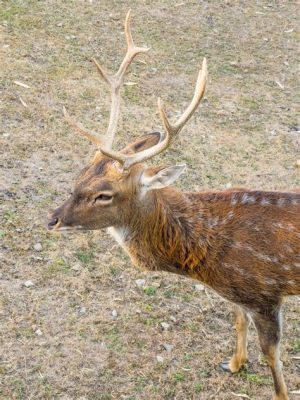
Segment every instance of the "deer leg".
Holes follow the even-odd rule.
[[[237,337],[236,350],[233,356],[230,361],[225,361],[220,364],[221,368],[225,371],[234,373],[239,371],[241,367],[245,364],[248,358],[247,355],[247,336],[248,328],[250,320],[247,314],[241,307],[237,306],[235,312],[236,319],[235,320],[235,328],[237,333]]]
[[[280,358],[280,352],[279,348],[281,335],[281,312],[279,307],[272,315],[253,314],[253,320],[258,332],[260,344],[263,352],[266,358],[267,362],[271,369],[274,384],[275,394],[272,400],[288,400],[288,394],[287,389],[282,372],[282,368]]]

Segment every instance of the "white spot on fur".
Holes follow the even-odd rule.
[[[284,246],[287,252],[289,253],[293,253],[293,250],[291,246],[290,245],[286,245]]]
[[[238,198],[237,194],[234,194],[231,199],[231,205],[236,205],[238,202]]]
[[[214,217],[216,218],[212,218],[208,219],[208,226],[211,228],[217,226],[219,222],[219,217]]]
[[[271,204],[271,201],[270,200],[266,198],[262,198],[261,202],[259,203],[263,206],[266,206]]]
[[[223,263],[222,266],[231,271],[234,271],[235,275],[236,274],[250,278],[252,278],[253,277],[251,273],[250,273],[246,270],[240,266],[233,263],[234,264],[227,263]]]
[[[273,223],[274,226],[280,228],[280,229],[284,229],[286,227],[281,223]]]
[[[278,263],[278,258],[275,256],[268,256],[270,255],[263,254],[257,251],[252,247],[249,245],[239,242],[235,242],[232,246],[242,250],[246,250],[250,252],[257,258],[263,261],[274,263]]]
[[[274,226],[278,228],[283,229],[289,232],[292,232],[296,230],[296,229],[292,223],[283,224],[281,223],[273,223],[273,227]]]
[[[283,207],[286,203],[286,199],[282,198],[281,198],[277,200],[277,204],[279,207]]]
[[[282,268],[286,270],[290,270],[291,268],[291,266],[286,264],[284,264],[283,263]]]
[[[255,196],[249,195],[249,193],[243,193],[241,200],[241,203],[244,204],[253,204],[257,201],[256,200]]]
[[[225,224],[229,222],[230,220],[234,218],[234,212],[232,211],[230,211],[223,220],[222,219],[220,223],[224,225]]]
[[[287,230],[291,232],[295,230],[295,227],[290,223],[288,223],[287,226]]]

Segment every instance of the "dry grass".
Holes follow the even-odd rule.
[[[164,97],[173,116],[182,109],[190,97],[199,63],[204,55],[208,57],[210,75],[207,97],[197,115],[186,129],[180,140],[180,146],[175,146],[156,162],[186,161],[190,169],[178,185],[196,190],[204,188],[222,188],[227,184],[269,189],[289,189],[300,186],[300,175],[295,163],[299,155],[300,138],[296,120],[297,44],[297,3],[292,1],[227,2],[207,1],[104,1],[12,0],[2,2],[0,10],[1,82],[1,199],[3,212],[1,226],[0,319],[0,399],[70,399],[109,400],[210,399],[227,400],[235,398],[232,393],[245,393],[252,399],[270,399],[272,387],[269,372],[259,353],[255,331],[251,329],[250,342],[251,361],[246,370],[236,376],[224,375],[218,368],[218,363],[232,354],[234,338],[228,305],[216,296],[195,291],[193,281],[164,274],[144,274],[132,268],[128,259],[104,232],[55,237],[45,230],[44,221],[49,209],[62,202],[71,189],[74,178],[93,153],[93,146],[72,133],[63,122],[61,110],[63,104],[87,126],[102,130],[106,127],[108,108],[107,92],[88,59],[95,54],[109,69],[115,69],[124,52],[122,25],[127,9],[131,6],[134,14],[133,27],[136,43],[151,46],[151,54],[133,66],[127,80],[139,83],[125,88],[120,144],[145,131],[160,127],[156,109],[156,96]],[[285,335],[282,345],[286,379],[290,390],[299,390],[299,368],[291,357],[299,353],[299,301],[291,298],[286,305]],[[139,278],[146,279],[146,290],[138,288],[134,281]],[[165,342],[175,346],[170,354],[162,348]],[[162,331],[160,322],[170,323],[169,331]],[[27,289],[22,283],[30,279],[35,285]],[[38,242],[43,245],[39,253],[32,247]],[[163,355],[164,363],[157,363],[156,355]],[[17,85],[14,80],[27,84],[30,88]],[[112,317],[112,309],[118,310],[118,317]]]

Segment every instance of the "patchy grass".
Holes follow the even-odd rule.
[[[82,250],[78,250],[75,254],[75,255],[78,259],[80,261],[85,265],[86,265],[90,264],[94,256],[92,251],[91,250],[87,250],[83,249]]]
[[[250,382],[254,383],[258,385],[266,385],[270,386],[272,383],[272,379],[270,376],[266,376],[253,373],[250,373],[243,369],[238,373],[240,377],[249,382]]]
[[[49,210],[62,203],[72,189],[73,181],[94,152],[94,146],[72,133],[61,117],[63,105],[87,127],[104,133],[109,113],[109,94],[89,59],[94,55],[109,71],[116,71],[124,52],[123,20],[129,6],[127,1],[38,1],[11,0],[2,3],[0,9],[1,76],[0,127],[1,176],[0,327],[0,399],[31,399],[144,400],[232,400],[232,393],[244,393],[253,399],[270,399],[272,388],[269,369],[259,361],[260,354],[254,328],[250,329],[249,346],[250,360],[247,369],[233,376],[224,374],[218,367],[219,362],[230,357],[235,345],[228,305],[217,296],[196,291],[193,281],[172,275],[153,273],[145,274],[132,268],[130,260],[104,232],[50,235],[43,224]],[[297,119],[298,94],[294,87],[297,80],[297,4],[289,1],[233,2],[175,2],[168,0],[150,2],[138,0],[130,3],[133,13],[132,30],[136,44],[151,46],[151,51],[133,64],[125,80],[137,84],[124,86],[118,142],[120,146],[144,132],[161,128],[156,107],[156,97],[164,98],[171,118],[178,115],[190,99],[200,62],[205,55],[208,59],[209,77],[207,94],[198,111],[169,151],[153,160],[154,164],[188,163],[188,171],[178,184],[183,189],[200,190],[223,188],[227,185],[269,189],[290,189],[300,186],[300,170],[296,167],[300,143]],[[299,390],[299,362],[291,357],[299,354],[299,299],[291,299],[287,302],[282,353],[285,376],[290,390]],[[142,289],[136,287],[136,279],[146,279],[146,286]],[[162,320],[171,326],[167,331],[160,328]],[[30,279],[34,285],[27,289],[22,283]],[[34,250],[34,243],[42,243],[42,251]],[[164,347],[166,343],[174,347],[169,354]],[[15,80],[27,84],[29,88],[16,85]],[[163,357],[163,363],[157,363],[157,355]],[[117,317],[113,317],[112,310],[117,310]]]
[[[156,295],[156,291],[157,291],[155,287],[151,286],[147,286],[143,288],[144,292],[147,296],[154,296]]]

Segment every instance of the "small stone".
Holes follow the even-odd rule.
[[[116,318],[118,315],[117,311],[115,309],[111,311],[113,312],[111,313],[114,318]]]
[[[173,345],[165,343],[164,345],[163,343],[163,348],[169,353],[171,353],[174,347]]]
[[[195,287],[196,290],[199,291],[204,291],[205,289],[204,285],[200,284],[196,284]]]
[[[28,288],[35,286],[34,285],[34,283],[30,280],[26,280],[28,281],[25,281],[23,285]]]
[[[162,321],[161,326],[163,330],[167,330],[171,327],[170,326],[168,323],[164,322],[163,323]]]
[[[170,319],[171,321],[175,323],[176,322],[177,322],[176,318],[172,315],[171,314]]]
[[[71,270],[77,272],[82,270],[82,266],[78,263],[76,264],[74,264],[71,268]]]
[[[144,287],[146,283],[147,282],[143,279],[137,279],[135,282],[138,287]]]
[[[164,358],[162,356],[158,355],[157,354],[156,359],[158,363],[163,363],[164,362]]]
[[[38,336],[42,336],[43,334],[41,330],[42,329],[37,329],[35,332],[36,335]]]
[[[299,169],[300,168],[300,159],[296,161],[296,165]]]
[[[83,315],[84,314],[86,314],[86,308],[85,307],[81,307],[79,311],[79,313]]]
[[[42,251],[42,247],[41,243],[36,243],[33,247],[35,251],[39,252]]]
[[[152,286],[156,288],[160,288],[161,284],[161,282],[153,282],[151,286]]]
[[[232,183],[230,182],[229,182],[225,184],[225,188],[228,189],[232,187]]]

